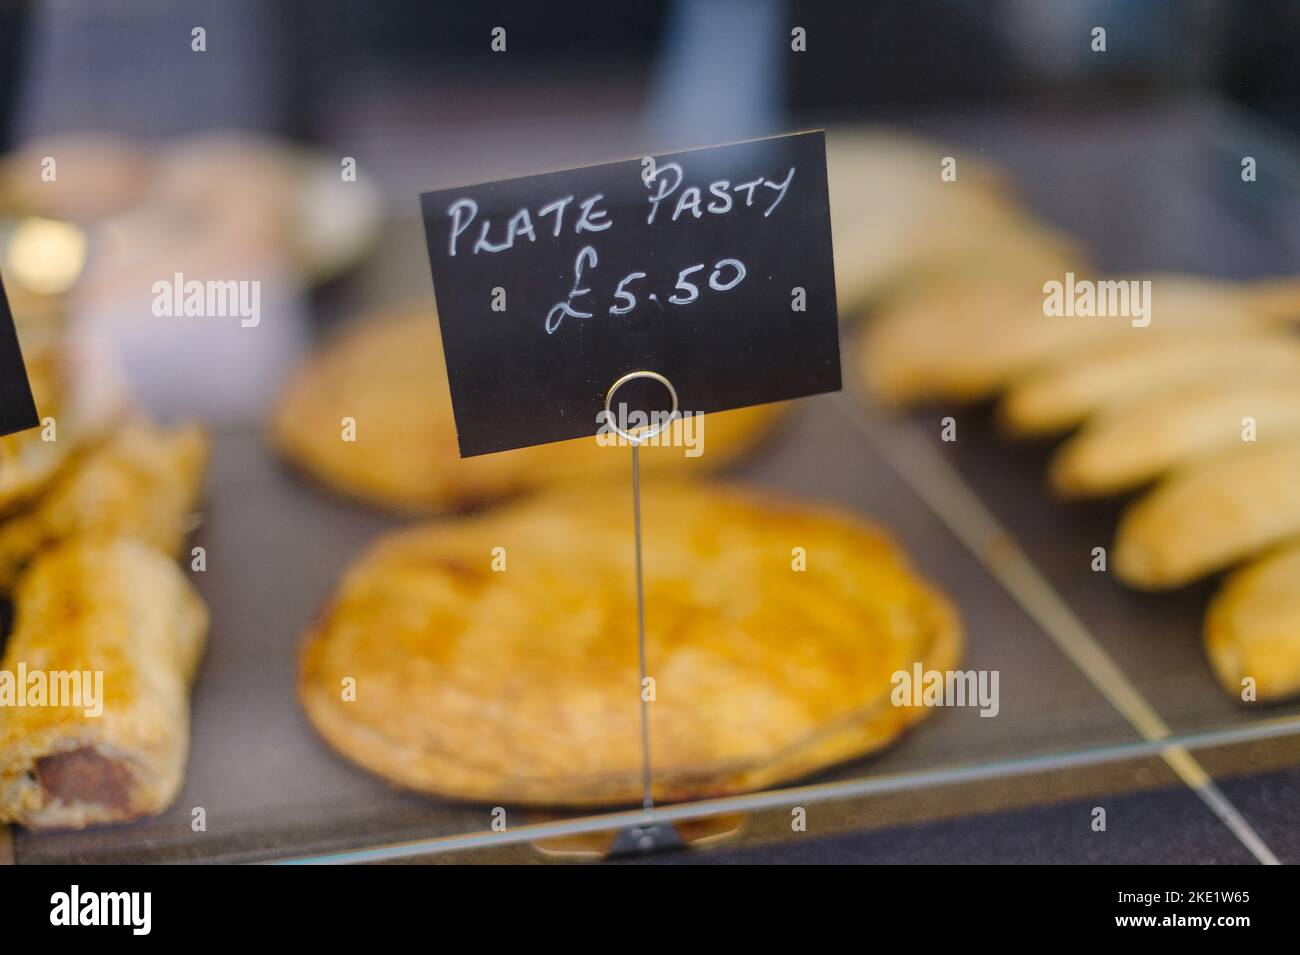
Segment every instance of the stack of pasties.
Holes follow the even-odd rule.
[[[1148,325],[1121,316],[1089,317],[1044,314],[1045,282],[1061,276],[1048,273],[1014,283],[964,279],[919,286],[888,301],[867,328],[857,354],[867,390],[888,403],[975,401],[1002,394],[996,413],[1005,432],[1018,438],[1054,438],[1074,430],[1055,452],[1050,468],[1051,487],[1062,497],[1097,497],[1130,492],[1158,482],[1126,510],[1117,533],[1111,566],[1124,582],[1141,589],[1169,589],[1264,555],[1229,579],[1210,610],[1205,633],[1210,659],[1222,684],[1235,696],[1252,685],[1261,700],[1300,694],[1300,616],[1279,585],[1300,539],[1300,334],[1300,279],[1285,278],[1236,283],[1174,274],[1148,276],[1153,311]]]

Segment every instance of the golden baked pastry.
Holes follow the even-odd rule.
[[[1292,441],[1225,454],[1176,472],[1126,511],[1117,530],[1113,565],[1122,579],[1137,588],[1154,589],[1177,587],[1225,567],[1294,534],[1300,534],[1300,442]]]
[[[1295,322],[1300,321],[1300,277],[1283,276],[1279,277],[1258,279],[1245,283],[1245,288],[1249,297],[1251,310],[1258,314],[1284,321]]]
[[[1152,281],[1152,321],[1146,330],[1163,327],[1176,329],[1218,327],[1226,322],[1254,324],[1268,326],[1300,320],[1300,277],[1280,276],[1238,281],[1185,273],[1158,272],[1122,274],[1105,278],[1135,281]]]
[[[1217,370],[1207,376],[1212,382],[1160,392],[1129,405],[1114,405],[1088,421],[1083,428],[1056,452],[1049,471],[1054,490],[1066,497],[1100,496],[1123,493],[1159,477],[1165,471],[1194,459],[1252,444],[1243,442],[1243,419],[1254,418],[1256,442],[1263,444],[1300,437],[1300,360],[1289,377],[1270,378],[1265,371],[1272,359],[1265,359],[1255,374],[1224,380]]]
[[[102,439],[126,413],[130,403],[121,373],[104,354],[83,346],[59,343],[50,336],[24,336],[23,354],[39,416],[55,419],[52,433],[41,427],[0,437],[0,515],[38,493],[75,454]]]
[[[628,447],[600,446],[593,437],[464,459],[460,459],[436,317],[432,307],[413,307],[361,322],[325,345],[294,376],[274,410],[270,428],[271,442],[290,460],[333,488],[375,503],[402,510],[445,510],[494,499],[563,481],[625,479],[631,471]],[[681,446],[643,447],[640,466],[648,473],[675,468],[685,473],[724,466],[757,443],[782,414],[782,405],[770,405],[708,415],[703,420],[703,454],[688,458]],[[356,420],[355,442],[342,440],[344,417]]]
[[[1231,574],[1212,602],[1205,620],[1205,647],[1216,675],[1228,694],[1239,699],[1243,691],[1242,679],[1253,678],[1258,701],[1277,701],[1300,693],[1300,543],[1292,543]]]
[[[16,591],[14,628],[0,666],[0,674],[27,675],[27,685],[16,687],[29,705],[0,707],[0,822],[15,822],[34,829],[69,828],[128,820],[164,811],[181,786],[188,745],[189,689],[201,652],[208,620],[206,607],[172,560],[136,541],[94,542],[75,540],[40,556],[22,578]],[[72,705],[35,705],[33,674],[41,673],[52,689],[58,681],[64,686],[57,695],[51,689],[45,701]],[[73,673],[85,675],[78,683],[56,677]],[[102,673],[97,690],[93,673]]]
[[[827,156],[838,300],[842,317],[850,317],[860,306],[898,286],[952,274],[1059,274],[1080,257],[1071,240],[1028,215],[1015,199],[1004,177],[986,162],[949,145],[879,128],[836,128],[827,135]],[[949,182],[941,179],[941,161],[947,156],[957,160],[957,180]]]
[[[1300,379],[1300,337],[1282,332],[1208,332],[1195,330],[1175,336],[1155,334],[1063,358],[1013,384],[999,406],[1000,421],[1008,431],[1022,437],[1043,437],[1072,429],[1092,413],[1109,406],[1139,410],[1170,389],[1184,388],[1212,381],[1253,381],[1264,375]]]
[[[101,445],[73,462],[33,504],[0,522],[0,595],[10,590],[23,566],[37,553],[73,536],[124,537],[139,540],[165,553],[176,553],[187,528],[187,522],[197,501],[208,454],[209,442],[201,426],[190,424],[166,431],[141,418],[128,422]]]
[[[1044,315],[1044,281],[1063,279],[1064,271],[1044,276],[1042,272],[930,282],[889,299],[872,319],[860,343],[859,360],[867,386],[879,398],[896,404],[932,399],[972,401],[988,398],[1020,377],[1042,368],[1045,376],[1067,368],[1094,350],[1111,349],[1114,356],[1153,348],[1194,335],[1246,335],[1276,329],[1285,321],[1299,316],[1285,279],[1235,284],[1173,273],[1144,277],[1151,282],[1151,324],[1138,328],[1129,318]]]
[[[344,756],[402,786],[467,800],[540,805],[614,805],[641,799],[640,707],[631,503],[625,487],[591,492],[559,490],[469,519],[419,526],[381,539],[350,571],[303,643],[299,695],[312,724]],[[947,601],[912,572],[903,554],[878,528],[841,511],[798,504],[736,488],[649,481],[642,495],[648,675],[656,682],[649,713],[655,798],[667,801],[715,796],[775,785],[881,748],[925,711],[891,705],[891,676],[899,670],[947,670],[957,663],[961,645],[960,623]],[[793,548],[805,548],[806,571],[793,570]]]
[[[872,318],[859,342],[858,359],[868,389],[876,398],[899,404],[934,399],[973,401],[986,398],[1004,385],[1013,375],[1052,355],[1067,353],[1096,339],[1100,327],[1096,322],[1049,319],[1042,315],[1041,279],[1036,278],[1014,280],[965,279],[929,283],[893,297]]]

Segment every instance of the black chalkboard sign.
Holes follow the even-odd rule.
[[[39,426],[39,420],[19,344],[15,325],[4,288],[0,278],[0,436]]]
[[[435,293],[461,454],[470,456],[598,433],[607,390],[624,374],[645,370],[664,376],[677,391],[680,411],[705,413],[839,390],[840,370],[824,134],[818,131],[606,164],[423,194],[421,198]]]

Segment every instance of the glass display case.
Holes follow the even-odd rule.
[[[885,525],[922,575],[948,595],[961,616],[966,642],[962,668],[999,674],[999,700],[991,719],[975,707],[937,709],[879,752],[761,791],[662,805],[554,811],[458,802],[400,789],[338,756],[314,732],[298,701],[298,647],[346,570],[371,542],[416,518],[359,504],[312,481],[280,459],[267,437],[268,415],[294,368],[325,337],[365,311],[427,300],[435,323],[418,196],[422,190],[635,156],[661,143],[636,108],[590,109],[576,87],[544,122],[503,107],[493,116],[481,88],[459,123],[423,127],[402,83],[394,83],[391,103],[340,109],[320,153],[327,166],[353,156],[375,209],[348,228],[373,230],[373,246],[344,273],[279,282],[266,265],[259,327],[151,321],[141,290],[79,298],[71,320],[112,342],[147,409],[161,418],[198,417],[213,435],[207,493],[190,545],[205,549],[206,568],[189,576],[212,614],[205,655],[193,691],[189,757],[181,792],[162,814],[120,825],[45,833],[12,826],[0,849],[12,862],[32,863],[508,861],[561,862],[616,856],[619,834],[652,821],[676,826],[693,859],[803,861],[819,859],[977,861],[1026,826],[1050,836],[1027,856],[1039,859],[1297,859],[1300,700],[1245,705],[1224,693],[1207,660],[1201,632],[1213,581],[1159,593],[1132,591],[1093,567],[1095,547],[1109,547],[1126,499],[1063,504],[1044,487],[1054,441],[1009,441],[990,404],[937,401],[906,409],[887,407],[865,388],[855,357],[881,298],[840,301],[845,390],[792,402],[785,422],[725,474],[726,479],[840,507]],[[1300,150],[1285,134],[1238,107],[1200,93],[1146,101],[957,107],[941,103],[865,117],[841,105],[800,115],[790,129],[824,125],[831,151],[832,209],[836,205],[835,167],[865,130],[901,130],[929,145],[936,178],[949,147],[993,169],[1033,214],[1076,240],[1099,271],[1142,275],[1184,271],[1235,280],[1294,273],[1300,260]],[[1093,804],[1101,802],[1162,843],[1086,848]],[[861,265],[846,255],[836,234],[839,281]],[[334,186],[321,186],[312,200],[327,220]],[[652,503],[663,478],[643,475],[641,497]],[[579,478],[587,487],[627,484],[620,475]],[[1257,177],[1243,182],[1242,157],[1255,158]],[[703,126],[698,142],[721,141]]]

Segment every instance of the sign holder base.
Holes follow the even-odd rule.
[[[669,823],[651,822],[641,826],[632,826],[621,829],[536,840],[531,844],[538,853],[556,861],[589,861],[625,859],[671,852],[710,847],[728,842],[739,836],[746,826],[748,817],[743,814],[725,814]]]

